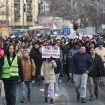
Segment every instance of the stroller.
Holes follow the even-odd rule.
[[[0,105],[6,105],[5,97],[4,86],[3,82],[1,82],[0,85]]]

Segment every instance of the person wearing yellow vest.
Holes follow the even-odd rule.
[[[24,79],[24,75],[21,61],[16,55],[15,53],[15,49],[14,45],[9,45],[8,50],[6,56],[4,56],[2,67],[2,70],[0,74],[1,74],[1,79],[3,80],[5,93],[7,105],[16,105],[16,92],[17,84],[19,80],[20,80],[22,83]]]

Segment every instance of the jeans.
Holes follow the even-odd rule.
[[[52,98],[53,100],[54,96],[54,83],[47,83],[49,84],[45,84],[44,89],[44,96],[47,97],[48,97],[48,91],[51,99]]]
[[[89,90],[90,96],[93,96],[94,98],[94,95],[98,96],[99,83],[99,79],[100,78],[96,77],[95,78],[90,76],[88,79]]]
[[[6,80],[2,81],[4,82],[4,87],[6,99],[7,105],[16,105],[16,91],[17,85],[17,81],[11,80]]]
[[[73,74],[73,79],[75,88],[77,95],[78,95],[82,98],[86,98],[86,92],[87,84],[88,74],[84,73],[85,74]]]
[[[58,86],[60,73],[56,74],[56,82],[54,86],[55,94],[57,93],[58,94],[59,93]]]
[[[31,82],[29,81],[25,81],[22,85],[22,98],[25,98],[30,99],[31,95]]]

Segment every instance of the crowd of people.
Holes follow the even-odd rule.
[[[17,84],[19,83],[22,87],[21,92],[22,96],[21,103],[24,103],[28,101],[30,102],[31,100],[31,84],[34,80],[36,85],[40,85],[43,81],[44,85],[44,96],[46,104],[48,101],[48,94],[50,98],[50,102],[52,105],[54,101],[54,97],[59,95],[60,94],[59,87],[59,82],[64,75],[66,75],[68,81],[72,79],[77,95],[77,101],[82,103],[86,103],[86,97],[87,83],[89,87],[90,98],[89,101],[93,101],[95,97],[95,95],[97,99],[99,97],[98,90],[99,86],[100,78],[105,76],[105,68],[104,70],[105,62],[105,50],[104,45],[105,47],[104,39],[99,37],[100,36],[93,36],[93,38],[85,37],[83,35],[82,39],[77,38],[73,39],[66,38],[62,37],[61,39],[57,39],[57,37],[53,37],[44,35],[40,35],[40,36],[35,35],[32,37],[27,33],[25,33],[23,37],[19,38],[19,37],[14,38],[8,37],[1,37],[0,40],[0,82],[4,81],[3,82],[4,84],[5,96],[7,105],[16,105],[16,92]],[[58,46],[60,49],[60,58],[56,59],[51,57],[51,58],[42,59],[42,46]]]

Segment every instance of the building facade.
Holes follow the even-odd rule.
[[[9,25],[13,28],[18,29],[27,28],[31,26],[35,26],[36,21],[37,23],[38,9],[38,0],[8,0],[8,8],[7,6],[8,10],[7,11],[8,15]]]
[[[6,20],[6,0],[0,0],[0,20]]]

